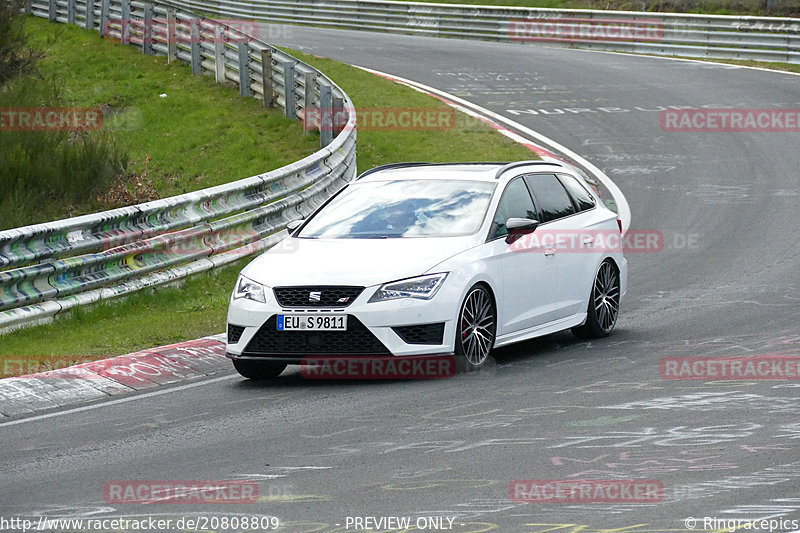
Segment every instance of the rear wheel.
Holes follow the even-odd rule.
[[[491,351],[494,344],[496,328],[496,309],[492,298],[487,288],[483,285],[475,285],[469,291],[460,310],[456,333],[455,352],[458,360],[463,361],[467,370],[476,369],[484,365]]]
[[[572,329],[573,333],[580,338],[598,338],[608,336],[614,328],[618,316],[620,301],[620,280],[619,273],[615,265],[610,261],[605,261],[601,265],[597,273],[592,289],[587,310],[587,318],[585,324]]]
[[[269,361],[246,360],[240,359],[234,359],[233,362],[235,368],[239,374],[248,379],[257,380],[273,379],[279,376],[286,368],[288,364]]]

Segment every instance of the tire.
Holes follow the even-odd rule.
[[[254,380],[264,380],[277,378],[286,368],[288,364],[279,362],[233,359],[233,365],[239,374],[246,378]]]
[[[607,260],[600,265],[593,284],[588,304],[586,321],[583,325],[571,329],[577,337],[585,339],[606,337],[611,333],[615,326],[618,317],[620,301],[620,280],[619,273],[615,265],[611,261]]]
[[[495,303],[487,287],[482,284],[477,284],[469,290],[460,309],[456,326],[455,353],[458,366],[467,371],[474,370],[482,367],[488,359],[494,345],[497,321],[497,315]]]

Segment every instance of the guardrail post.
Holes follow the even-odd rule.
[[[48,9],[49,7],[48,15],[49,19],[51,22],[55,22],[57,18],[57,0],[49,0],[49,2]]]
[[[344,119],[344,98],[335,96],[333,98],[333,122],[334,132],[338,135],[343,129],[346,122]]]
[[[262,95],[264,107],[270,108],[274,106],[275,100],[275,96],[272,78],[272,51],[271,47],[261,51],[262,79]]]
[[[100,22],[99,33],[102,38],[105,35],[108,29],[109,22],[109,18],[110,0],[101,0],[101,5]]]
[[[86,0],[85,23],[85,29],[91,31],[94,26],[94,0]]]
[[[283,62],[284,84],[285,106],[285,115],[291,119],[296,119],[296,95],[294,73],[294,63],[290,61]]]
[[[32,0],[27,0],[24,7],[24,11],[26,15],[32,15]]]
[[[130,30],[131,8],[130,0],[121,0],[121,17],[120,38],[121,44],[130,44]]]
[[[239,75],[240,95],[247,97],[251,96],[250,79],[250,67],[249,44],[246,40],[241,40],[238,45],[239,63]]]
[[[166,10],[167,38],[167,59],[168,63],[177,60],[176,19],[176,8],[169,8]]]
[[[312,119],[314,113],[319,111],[313,109],[315,92],[315,74],[309,71],[303,72],[304,90],[303,116],[304,132],[309,133],[315,129]]]
[[[222,83],[225,81],[225,73],[226,69],[225,62],[225,39],[224,30],[221,25],[215,23],[214,31],[215,33],[214,41],[215,53],[215,63],[216,83]]]
[[[332,89],[331,85],[320,79],[320,144],[322,149],[332,142],[333,136],[333,112]]]
[[[200,48],[200,28],[199,21],[195,19],[191,19],[190,24],[191,55],[191,59],[192,75],[202,74],[202,68]]]
[[[144,55],[152,55],[153,51],[152,45],[153,43],[153,28],[154,8],[153,4],[144,4],[144,27],[143,29],[144,33],[142,43],[142,51]]]
[[[68,0],[67,5],[67,24],[74,24],[75,22],[76,0]]]

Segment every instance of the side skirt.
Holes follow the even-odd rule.
[[[500,336],[496,338],[494,346],[499,347],[517,342],[534,338],[565,330],[577,326],[582,325],[585,321],[587,316],[587,312],[582,312],[544,324]]]

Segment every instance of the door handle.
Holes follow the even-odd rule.
[[[544,255],[547,256],[551,256],[555,255],[556,251],[556,249],[554,248],[547,248],[546,250],[545,248]]]
[[[588,246],[592,245],[594,241],[594,237],[590,237],[592,236],[583,238],[583,244]]]

